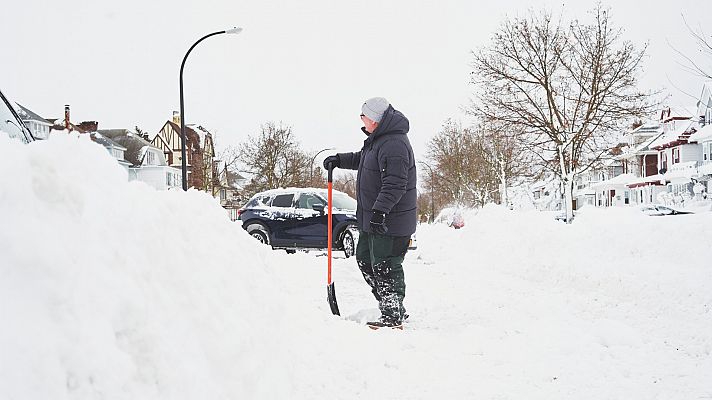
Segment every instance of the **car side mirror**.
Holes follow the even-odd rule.
[[[313,210],[318,211],[323,214],[325,209],[325,205],[320,203],[318,203],[312,205]]]

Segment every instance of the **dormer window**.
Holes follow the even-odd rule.
[[[146,156],[146,165],[156,165],[155,162],[155,155],[153,152],[149,151],[147,151]]]

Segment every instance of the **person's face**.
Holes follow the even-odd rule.
[[[378,123],[372,120],[363,114],[360,115],[360,116],[363,123],[364,123],[365,129],[368,133],[373,133],[377,127]]]

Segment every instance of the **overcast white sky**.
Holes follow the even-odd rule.
[[[47,118],[62,117],[64,104],[71,104],[73,122],[98,120],[101,128],[132,128],[136,125],[155,134],[179,105],[178,75],[181,59],[191,44],[203,35],[237,25],[245,28],[241,35],[221,35],[207,39],[191,53],[184,75],[187,123],[200,123],[215,132],[218,147],[239,143],[266,121],[282,121],[291,126],[305,149],[315,151],[329,146],[345,152],[358,150],[364,137],[360,129],[360,106],[367,97],[384,96],[411,120],[410,136],[417,155],[424,155],[426,144],[447,117],[462,119],[461,107],[467,103],[472,88],[468,84],[470,51],[486,43],[504,18],[525,13],[528,7],[545,8],[569,17],[584,18],[594,3],[510,0],[488,1],[449,0],[432,1],[320,0],[284,1],[207,0],[191,2],[160,0],[72,0],[54,1],[24,0],[4,3],[0,28],[4,48],[0,63],[0,87],[8,96]],[[712,0],[655,1],[610,1],[614,22],[625,29],[625,37],[639,44],[650,42],[641,83],[644,88],[661,88],[671,95],[669,103],[692,107],[695,101],[681,91],[696,95],[702,90],[702,79],[684,72],[668,42],[691,54],[697,49],[682,20],[683,13],[692,26],[701,26],[712,35]]]

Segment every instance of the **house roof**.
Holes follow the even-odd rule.
[[[647,135],[654,135],[659,133],[661,129],[660,123],[656,121],[648,121],[644,123],[644,124],[627,133],[630,135],[638,135],[642,136]]]
[[[691,141],[695,141],[699,143],[712,140],[712,124],[709,124],[701,128],[693,135],[690,138]]]
[[[93,132],[91,133],[90,133],[92,140],[106,147],[111,147],[116,148],[121,150],[125,150],[127,149],[116,142],[98,132]]]
[[[655,135],[647,139],[639,145],[633,149],[632,148],[631,153],[636,154],[638,154],[646,152],[651,152],[653,151],[650,146],[651,144],[663,135],[663,132],[657,132]]]
[[[659,112],[659,118],[661,122],[665,122],[673,120],[673,119],[682,120],[691,118],[695,116],[697,110],[692,109],[686,106],[672,105],[664,108]]]
[[[142,160],[148,148],[152,148],[163,154],[162,150],[153,145],[134,132],[126,129],[110,129],[108,130],[98,130],[99,133],[119,144],[125,146],[125,150],[136,149],[136,151],[126,151],[125,157],[132,165],[137,166],[142,164]]]
[[[16,102],[16,106],[15,109],[20,117],[24,121],[36,121],[50,125],[53,123],[44,118],[27,108]]]
[[[190,124],[185,127],[189,127],[195,132],[199,135],[201,141],[201,145],[202,147],[205,143],[206,138],[209,134],[212,138],[212,133],[201,125],[195,124]]]
[[[628,183],[636,178],[634,174],[621,174],[610,179],[603,181],[597,183],[591,186],[591,188],[596,189],[600,189],[608,187],[624,186],[628,184]]]
[[[167,122],[172,128],[178,132],[182,131],[181,130],[181,126],[172,121],[167,121]],[[185,125],[186,131],[194,132],[193,133],[197,134],[198,133],[189,126],[191,125]]]
[[[698,125],[696,121],[688,119],[689,120],[681,120],[676,123],[673,129],[666,130],[663,134],[651,143],[650,143],[649,147],[655,149],[660,149],[681,144],[687,143],[690,136],[695,132]]]
[[[632,188],[649,184],[659,185],[672,183],[674,184],[689,183],[692,177],[698,173],[694,169],[688,168],[686,169],[670,171],[664,174],[658,174],[634,179],[627,183],[627,186]]]

